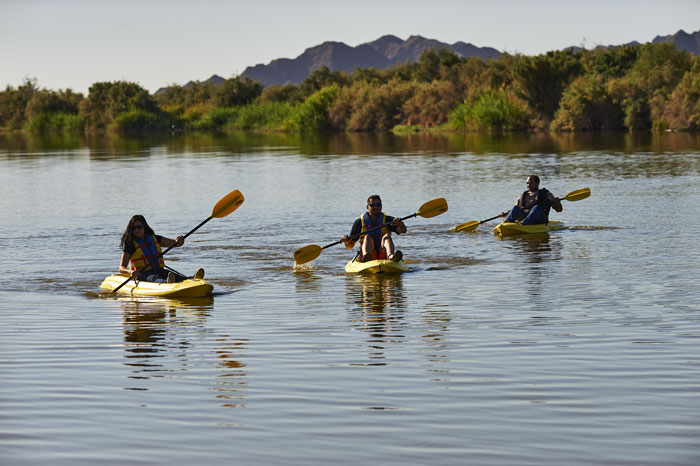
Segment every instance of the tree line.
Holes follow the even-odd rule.
[[[357,68],[352,72],[331,71],[325,66],[314,71],[300,84],[264,86],[247,78],[233,77],[220,84],[196,83],[185,86],[172,85],[153,95],[136,83],[122,81],[94,83],[86,96],[68,89],[57,91],[39,88],[36,80],[27,79],[18,87],[7,86],[0,94],[0,130],[25,130],[39,132],[115,132],[123,134],[171,130],[205,130],[226,131],[249,130],[301,132],[320,131],[411,131],[434,130],[458,131],[531,130],[537,131],[654,130],[700,130],[700,59],[667,43],[658,43],[587,50],[570,49],[532,56],[506,54],[498,59],[463,58],[448,49],[426,50],[417,62],[408,62],[384,69]]]

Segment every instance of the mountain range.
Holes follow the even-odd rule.
[[[296,58],[282,58],[271,61],[268,65],[261,64],[247,67],[240,76],[261,82],[266,86],[277,84],[300,84],[311,72],[326,65],[332,72],[337,70],[352,72],[356,67],[365,68],[374,67],[381,69],[407,61],[416,62],[424,51],[430,49],[436,50],[443,47],[453,51],[462,57],[478,57],[485,60],[502,56],[502,52],[490,47],[478,47],[469,43],[459,42],[450,44],[418,36],[411,36],[405,41],[393,35],[385,35],[374,41],[352,47],[340,42],[326,42],[307,49]],[[700,55],[700,31],[689,34],[682,30],[672,35],[656,36],[651,43],[671,41],[679,50],[685,50],[695,55]],[[212,75],[206,82],[213,81],[216,85],[225,80],[219,76]],[[184,86],[188,87],[199,82],[191,81]],[[635,45],[639,42],[632,42],[624,45]]]
[[[415,62],[425,50],[445,47],[464,57],[476,56],[484,59],[497,58],[502,55],[497,49],[486,47],[482,48],[463,42],[449,44],[419,36],[412,36],[405,41],[393,35],[386,35],[374,41],[351,47],[341,42],[326,42],[307,49],[295,59],[275,59],[267,65],[260,64],[246,68],[240,76],[260,81],[266,86],[273,84],[300,83],[313,71],[325,65],[332,71],[353,71],[355,67],[365,68],[374,67],[381,69],[406,61]]]

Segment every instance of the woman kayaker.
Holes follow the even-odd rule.
[[[356,241],[349,238],[384,224],[389,223],[381,228],[377,228],[360,237],[361,247],[359,260],[364,263],[371,260],[384,259],[399,261],[403,258],[401,250],[396,250],[391,235],[392,231],[398,234],[406,233],[407,229],[402,220],[382,213],[382,202],[379,195],[372,195],[367,200],[366,212],[358,219],[353,224],[350,235],[345,235],[341,238],[347,249],[352,249]]]
[[[523,225],[547,224],[549,220],[548,216],[551,208],[558,212],[562,212],[563,208],[559,198],[556,197],[545,188],[539,189],[540,178],[536,175],[529,175],[526,180],[526,184],[527,190],[522,193],[512,209],[508,212],[503,212],[498,216],[506,217],[504,221],[513,223],[519,221]]]
[[[188,278],[176,272],[166,270],[162,254],[162,247],[168,248],[172,246],[179,247],[184,244],[184,238],[181,234],[175,240],[155,234],[142,215],[134,215],[130,220],[125,231],[122,236],[121,241],[122,254],[119,269],[120,273],[129,274],[133,277],[152,282],[163,282],[172,283],[184,280]],[[200,268],[194,278],[203,278],[204,270]],[[146,266],[142,272],[138,271]]]

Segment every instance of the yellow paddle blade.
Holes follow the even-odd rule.
[[[577,190],[571,192],[565,196],[562,200],[572,201],[578,201],[586,198],[590,196],[590,188],[585,188]]]
[[[219,201],[214,207],[212,211],[211,218],[222,218],[228,215],[238,208],[244,201],[244,198],[242,194],[239,190],[234,190]]]
[[[315,245],[310,245],[297,249],[294,253],[294,259],[296,264],[303,264],[312,261],[318,257],[321,253],[323,249],[321,246]]]
[[[434,217],[445,213],[448,209],[447,201],[443,198],[439,198],[427,202],[421,206],[417,214],[425,218],[429,218]]]
[[[475,230],[479,226],[481,222],[476,220],[474,221],[470,221],[459,225],[454,228],[455,233],[456,232],[471,232]]]

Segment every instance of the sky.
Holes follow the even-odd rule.
[[[25,79],[36,79],[39,87],[54,90],[70,89],[86,94],[94,82],[126,80],[137,83],[151,92],[168,85],[205,80],[214,74],[227,78],[241,74],[247,67],[281,58],[295,58],[309,48],[327,41],[339,41],[354,46],[391,34],[405,40],[414,35],[450,43],[461,41],[481,47],[492,47],[503,52],[535,55],[571,46],[619,45],[633,41],[648,42],[658,35],[671,35],[682,29],[689,33],[700,31],[700,0],[345,0],[258,0],[252,1],[222,0],[0,0],[0,90],[21,85]]]

